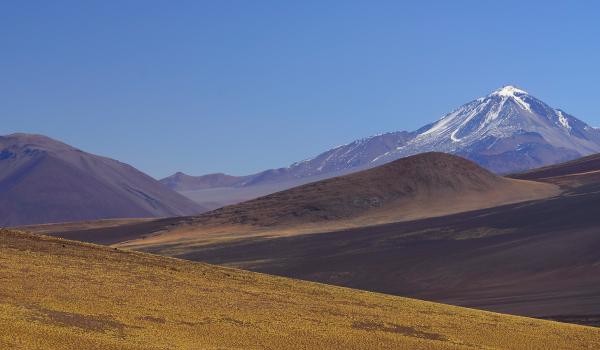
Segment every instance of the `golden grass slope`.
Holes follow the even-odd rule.
[[[600,349],[600,329],[486,312],[301,281],[75,242],[2,230],[0,234],[0,349],[320,349],[589,349]]]

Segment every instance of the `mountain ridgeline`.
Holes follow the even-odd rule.
[[[179,172],[160,180],[165,185],[178,191],[188,191],[226,187],[249,187],[272,183],[290,182],[296,185],[306,183],[321,178],[327,178],[364,168],[368,164],[381,155],[391,151],[404,144],[414,137],[413,133],[403,131],[382,134],[377,136],[357,140],[349,144],[340,146],[322,153],[314,158],[297,162],[286,168],[271,169],[255,174],[244,176],[233,176],[220,173],[200,176],[192,176]]]

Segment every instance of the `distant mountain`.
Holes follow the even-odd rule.
[[[128,165],[115,160],[87,153],[60,142],[41,135],[14,134],[0,137],[0,226],[13,226],[29,224],[115,218],[175,216],[197,214],[205,210],[202,207],[163,185],[149,176]]]
[[[336,147],[321,154],[314,158],[297,162],[286,168],[271,169],[256,174],[245,176],[232,176],[220,173],[198,176],[191,176],[180,172],[160,180],[165,185],[178,191],[190,191],[223,187],[246,187],[269,183],[285,182],[289,181],[293,182],[301,179],[322,176],[326,174],[340,174],[345,172],[349,169],[357,168],[369,163],[379,156],[395,149],[414,137],[411,133],[402,131],[383,134],[358,140],[348,144]]]
[[[180,172],[160,180],[165,185],[180,192],[204,206],[211,209],[241,202],[308,183],[365,169],[370,165],[371,160],[404,144],[415,136],[411,133],[405,132],[392,132],[358,140],[346,145],[339,146],[323,153],[314,158],[297,162],[286,168],[272,169],[246,176],[233,176],[222,174],[212,174],[200,176],[190,176]]]
[[[191,176],[181,172],[178,172],[170,176],[160,180],[160,182],[168,187],[177,191],[182,191],[206,189],[211,188],[236,186],[242,183],[246,177],[241,177],[233,176],[221,173],[211,174],[200,176]]]
[[[524,91],[513,86],[506,86],[485,96],[465,104],[437,121],[412,132],[394,132],[368,137],[327,151],[313,158],[295,163],[288,167],[268,170],[253,175],[236,177],[229,184],[223,181],[215,182],[215,186],[208,186],[205,177],[197,177],[202,186],[196,186],[187,178],[178,179],[173,176],[160,181],[201,203],[209,196],[211,203],[232,204],[296,186],[377,166],[399,158],[430,151],[452,153],[474,161],[487,169],[500,174],[522,171],[542,166],[563,162],[600,151],[600,131],[559,109],[555,109]]]
[[[357,169],[369,164],[380,155],[387,153],[404,145],[415,136],[411,133],[402,131],[398,132],[387,133],[375,136],[357,140],[349,144],[336,147],[321,154],[314,158],[309,159],[297,162],[286,168],[268,170],[252,176],[243,183],[244,187],[268,182],[273,182],[318,176],[325,174],[337,174],[345,172],[350,169]]]
[[[565,161],[594,153],[600,152],[600,131],[559,109],[555,109],[524,91],[512,86],[506,86],[460,107],[436,122],[419,129],[411,141],[374,159],[373,163],[383,163],[409,155],[430,151],[437,151],[461,155],[497,173],[504,173],[520,171]]]

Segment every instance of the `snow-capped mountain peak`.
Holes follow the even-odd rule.
[[[520,95],[527,95],[529,94],[525,91],[520,89],[512,85],[507,85],[503,87],[492,92],[489,96],[514,97]]]
[[[524,100],[530,96],[527,92],[514,86],[510,85],[505,86],[496,90],[489,95],[488,94],[488,98],[491,97],[497,96],[502,99],[502,103],[506,102],[506,100],[511,99],[517,103],[520,107],[529,112],[531,112],[531,106]]]
[[[520,170],[539,165],[543,165],[553,162],[542,158],[563,160],[600,151],[600,134],[583,122],[559,109],[555,109],[523,90],[512,85],[507,85],[483,97],[478,98],[458,108],[437,121],[418,130],[412,140],[396,149],[378,157],[375,162],[380,163],[422,152],[437,151],[462,155],[477,161],[482,165],[499,172]],[[520,164],[487,164],[489,160],[507,152],[525,153],[519,156],[513,155],[513,159],[519,159]]]
[[[412,132],[391,132],[362,139],[331,149],[305,161],[297,162],[286,168],[272,169],[240,178],[235,186],[250,186],[269,183],[305,183],[315,179],[321,179],[377,166],[396,159],[420,153],[434,151],[455,154],[469,159],[497,173],[515,172],[569,160],[600,151],[600,129],[594,128],[562,110],[553,108],[524,90],[513,85],[506,85],[457,108],[440,119]]]
[[[435,122],[425,126],[415,132],[402,134],[392,133],[359,140],[344,146],[335,148],[307,161],[293,164],[287,171],[301,177],[352,168],[378,165],[400,158],[424,152],[434,151],[457,154],[471,159],[493,171],[502,172],[516,171],[553,163],[600,151],[600,132],[574,117],[559,109],[555,109],[530,94],[526,91],[513,85],[506,85],[459,107]]]

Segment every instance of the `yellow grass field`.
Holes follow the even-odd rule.
[[[266,275],[123,250],[9,231],[0,231],[0,349],[320,349],[600,349],[600,329],[486,312]]]

